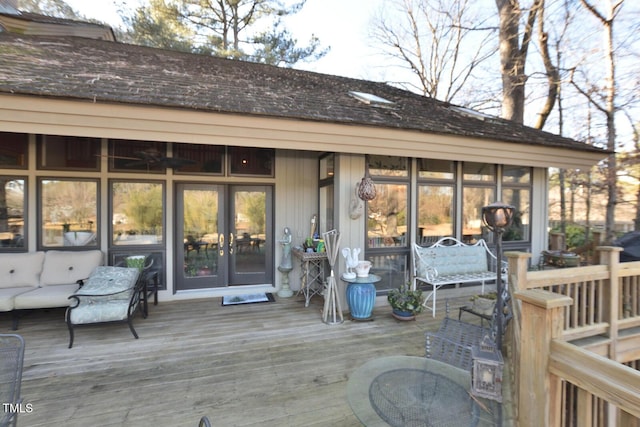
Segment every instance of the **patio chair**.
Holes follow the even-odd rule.
[[[132,322],[134,315],[138,310],[144,311],[140,304],[143,282],[139,280],[140,274],[138,268],[131,268],[107,266],[101,266],[96,268],[82,288],[68,298],[74,300],[65,313],[70,337],[69,348],[72,348],[74,340],[74,326],[116,322],[125,322],[136,339],[139,339]]]
[[[16,426],[22,400],[20,394],[24,356],[24,340],[20,335],[14,334],[0,334],[0,401],[3,405],[2,412],[0,412],[0,426]]]

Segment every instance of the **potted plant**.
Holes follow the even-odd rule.
[[[415,319],[415,315],[423,311],[424,307],[422,304],[423,303],[422,290],[412,290],[409,284],[404,284],[398,288],[390,290],[387,297],[388,301],[392,308],[392,314],[396,319],[403,320],[411,320]]]

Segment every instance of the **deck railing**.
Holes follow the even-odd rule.
[[[640,372],[630,366],[637,367],[640,356],[640,262],[619,263],[619,247],[599,247],[600,265],[528,272],[530,254],[514,252],[505,254],[509,260],[509,287],[515,297],[512,301],[514,317],[507,332],[510,352],[508,356],[512,367],[516,407],[520,426],[538,426],[544,418],[543,425],[556,426],[640,426]]]

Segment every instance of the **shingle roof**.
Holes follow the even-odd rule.
[[[395,128],[513,142],[565,147],[587,151],[607,152],[570,139],[496,118],[479,118],[439,101],[381,83],[201,55],[197,55],[105,41],[70,37],[47,37],[25,36],[0,33],[0,93],[87,100],[94,102],[122,103],[305,120]],[[394,102],[392,107],[366,105],[349,94],[353,91],[369,93]]]

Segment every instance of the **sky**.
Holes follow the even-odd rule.
[[[375,76],[380,73],[380,57],[376,58],[376,52],[366,41],[372,15],[380,6],[382,0],[308,0],[302,10],[294,16],[287,18],[286,27],[298,40],[301,45],[305,45],[312,35],[318,37],[323,47],[330,47],[329,53],[320,60],[312,63],[297,64],[295,68],[335,75],[373,80],[382,80]],[[96,19],[116,27],[123,25],[117,13],[118,9],[113,0],[64,0],[75,10],[86,17]],[[126,1],[133,10],[139,1]]]

